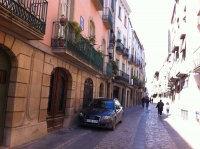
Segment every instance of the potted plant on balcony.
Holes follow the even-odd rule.
[[[93,46],[96,45],[96,39],[95,35],[93,36],[86,37],[86,41],[91,45]]]
[[[61,26],[65,26],[67,21],[67,19],[64,14],[62,14],[60,20],[60,22]]]
[[[114,60],[110,60],[110,61],[112,68],[112,72],[115,76],[116,75],[118,70],[118,66]]]
[[[81,34],[82,30],[79,24],[75,21],[69,21],[69,24],[73,27],[76,40],[77,39],[81,36]]]
[[[120,43],[121,43],[121,39],[117,39],[117,42]]]
[[[64,47],[65,45],[66,39],[62,37],[60,37],[59,40],[59,47]]]
[[[137,81],[140,79],[136,76],[132,76],[133,81],[134,80],[138,80]]]

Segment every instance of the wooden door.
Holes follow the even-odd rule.
[[[92,100],[93,96],[93,83],[92,79],[88,78],[89,79],[86,79],[84,86],[84,90],[83,105],[82,104],[83,108],[88,102]]]
[[[56,68],[52,73],[51,77],[50,90],[48,103],[47,116],[47,127],[48,131],[52,131],[63,127],[63,123],[65,114],[65,109],[67,94],[67,84],[68,78],[67,80],[67,75],[62,69],[58,68]]]
[[[5,121],[6,109],[7,97],[8,91],[8,87],[10,75],[10,69],[11,69],[9,56],[5,53],[3,49],[0,49],[0,61],[1,59],[0,68],[0,146],[3,145],[4,131]]]

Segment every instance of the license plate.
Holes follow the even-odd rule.
[[[94,123],[98,123],[98,120],[86,119],[86,122]]]

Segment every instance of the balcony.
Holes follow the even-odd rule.
[[[187,65],[185,63],[181,63],[177,66],[179,67],[176,67],[176,77],[181,78],[185,76],[189,76],[188,75],[186,68]]]
[[[121,40],[118,39],[116,43],[116,52],[121,55],[123,54],[123,43],[122,45]]]
[[[34,0],[21,1],[11,0],[0,0],[0,26],[2,26],[15,33],[29,40],[42,40],[45,33],[46,25],[46,19],[47,15],[48,3],[46,0],[38,0],[37,2]]]
[[[103,22],[107,30],[108,28],[108,30],[112,29],[112,24],[113,26],[112,18],[113,20],[112,14],[109,7],[104,7],[103,10],[103,17],[102,15]]]
[[[182,39],[182,43],[180,48],[180,52],[184,51],[185,49],[186,51],[186,39]]]
[[[115,82],[123,84],[129,84],[129,75],[122,71],[118,70],[118,71],[115,77]]]
[[[112,66],[108,63],[104,63],[103,73],[106,77],[111,78],[112,76]]]
[[[134,86],[139,87],[140,85],[140,81],[135,79],[131,79],[131,85]]]
[[[131,64],[135,63],[134,62],[134,56],[131,54],[130,54],[128,59],[128,63]]]
[[[128,59],[129,55],[129,49],[124,47],[123,50],[123,52],[122,56],[126,61]]]
[[[186,23],[182,23],[180,27],[180,39],[184,39],[186,35]]]
[[[110,34],[109,43],[113,45],[114,47],[115,43],[115,35],[112,29],[110,32]]]
[[[94,49],[92,45],[89,44],[85,38],[81,37],[77,39],[75,39],[75,36],[73,27],[69,24],[65,30],[63,26],[61,26],[59,22],[54,22],[53,24],[51,44],[52,50],[52,52],[64,58],[82,68],[83,70],[94,71],[99,74],[102,74],[103,72],[103,59],[99,53]]]
[[[197,56],[197,57],[194,61],[194,66],[193,71],[196,72],[200,72],[200,59],[200,54],[198,54],[199,56]]]
[[[180,44],[179,40],[175,40],[172,50],[172,53],[176,53],[174,52],[179,50],[179,44]]]
[[[93,3],[97,11],[103,10],[104,2],[104,0],[92,0]]]
[[[134,61],[134,65],[137,67],[139,67],[139,60],[135,57]]]

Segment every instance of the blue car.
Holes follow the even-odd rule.
[[[123,108],[118,100],[119,99],[98,98],[96,98],[92,100],[80,111],[78,118],[78,124],[80,125],[84,125],[97,127],[108,128],[114,130],[115,130],[116,125],[118,122],[122,122],[124,113]]]

